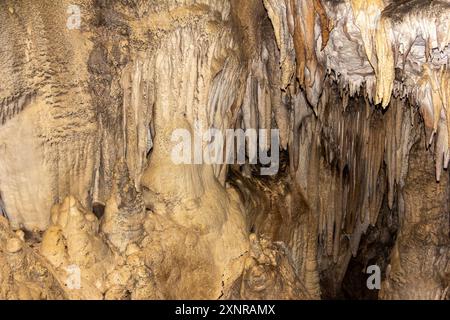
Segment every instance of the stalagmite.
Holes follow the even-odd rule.
[[[104,283],[107,272],[113,267],[112,260],[112,253],[104,241],[98,234],[99,225],[97,219],[93,213],[86,212],[73,197],[67,197],[62,204],[54,208],[52,216],[52,224],[44,234],[40,251],[61,274],[64,274],[69,267],[74,266],[81,275],[80,286],[85,288],[79,298],[101,298],[101,293],[104,289]],[[75,291],[74,296],[78,296],[79,293]]]
[[[127,164],[123,161],[119,161],[116,166],[111,196],[106,203],[104,215],[101,224],[100,229],[106,236],[111,243],[123,253],[131,244],[141,241],[144,235],[143,224],[146,216],[144,203],[141,194],[136,191],[133,181],[130,179]]]

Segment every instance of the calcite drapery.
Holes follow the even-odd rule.
[[[263,0],[78,1],[81,28],[67,28],[68,1],[2,1],[1,5],[0,69],[5,76],[0,88],[0,213],[8,218],[0,232],[5,241],[0,254],[1,275],[24,268],[0,296],[19,297],[135,299],[152,298],[314,298],[338,296],[353,256],[361,256],[360,243],[371,243],[396,243],[382,270],[387,275],[380,298],[412,297],[447,298],[448,282],[445,221],[448,217],[448,182],[449,142],[450,93],[449,82],[449,1],[412,0],[393,1]],[[269,138],[257,141],[265,152],[282,152],[279,174],[274,177],[255,176],[262,163],[238,165],[197,163],[178,165],[170,161],[173,144],[171,133],[178,128],[191,133],[208,129],[279,129],[281,150],[270,150]],[[69,268],[81,271],[81,289],[68,290],[61,287]],[[422,278],[412,262],[421,253],[434,262]],[[415,287],[412,277],[404,276],[403,268],[410,270],[423,290],[417,297],[401,291]],[[389,224],[389,236],[378,222],[395,218],[400,222]],[[419,167],[418,162],[430,164],[435,160],[435,173]],[[37,261],[42,267],[37,276],[27,261]],[[33,282],[42,281],[54,291],[39,290]],[[50,264],[36,256],[32,251],[39,250]],[[212,141],[199,141],[201,152]],[[428,202],[419,201],[422,188]],[[373,260],[359,257],[366,264]],[[31,282],[28,290],[21,284]]]

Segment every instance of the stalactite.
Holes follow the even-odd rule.
[[[391,21],[387,18],[381,17],[380,21],[378,22],[377,29],[375,36],[375,43],[376,55],[378,59],[377,68],[376,66],[375,72],[377,79],[375,102],[375,104],[381,103],[384,109],[387,107],[390,101],[392,92],[395,72],[394,69],[395,64],[394,57],[392,50],[391,34],[392,30]]]
[[[166,0],[122,1],[83,1],[83,30],[66,31],[62,4],[49,11],[50,1],[20,1],[14,4],[24,20],[0,2],[1,37],[0,70],[7,75],[0,87],[0,215],[7,215],[12,228],[45,232],[38,248],[52,266],[47,270],[56,277],[64,277],[64,269],[74,263],[84,272],[81,293],[61,292],[72,298],[272,298],[319,298],[324,291],[336,293],[352,256],[356,256],[365,233],[379,221],[380,211],[398,211],[401,224],[413,236],[411,248],[424,243],[431,251],[420,251],[433,257],[432,250],[447,244],[441,234],[427,236],[428,228],[439,231],[445,216],[433,209],[446,207],[447,172],[450,155],[450,34],[449,1],[327,0]],[[256,177],[261,163],[204,163],[203,159],[191,159],[190,163],[175,164],[172,158],[174,130],[180,129],[197,136],[209,129],[279,129],[281,145],[281,164],[277,177]],[[428,139],[419,157],[425,160],[434,151],[435,175],[441,189],[427,183],[427,195],[431,209],[410,217],[415,202],[406,191],[418,194],[413,185],[421,186],[420,177],[430,179],[430,173],[413,161],[415,173],[409,170],[411,150],[417,146],[422,128],[417,111],[421,114]],[[0,216],[0,251],[5,251],[8,277],[12,258],[22,264],[29,251],[22,231],[13,237]],[[398,264],[406,250],[398,242],[391,260]],[[401,268],[395,263],[386,283],[395,283]],[[105,203],[105,212],[100,221],[90,210]],[[258,142],[264,152],[271,148],[269,136]],[[198,151],[205,152],[208,142],[200,137]],[[225,160],[237,160],[234,150],[228,149]],[[445,269],[445,261],[434,261],[437,269]],[[437,290],[432,297],[444,297],[447,293]],[[320,287],[323,279],[332,283],[329,288]],[[426,211],[433,211],[433,220],[427,220]],[[400,239],[409,239],[410,234],[401,234]],[[410,224],[417,217],[421,223]]]
[[[274,27],[275,36],[280,53],[281,79],[281,88],[286,89],[292,81],[293,74],[295,73],[295,54],[294,43],[291,34],[294,28],[292,8],[290,2],[271,0],[264,0],[264,4]]]
[[[276,43],[268,43],[269,59],[267,68],[270,87],[270,103],[273,113],[273,117],[279,130],[281,149],[287,150],[289,130],[289,110],[288,112],[286,93],[281,91],[281,71],[279,66],[280,56]]]
[[[374,107],[367,98],[349,98],[348,102],[342,101],[340,91],[338,86],[331,84],[332,90],[326,90],[317,110],[317,120],[320,124],[318,132],[321,136],[322,146],[321,174],[315,178],[319,183],[318,229],[325,255],[331,258],[335,264],[340,263],[341,277],[349,258],[342,258],[342,252],[349,244],[351,254],[356,255],[361,237],[370,225],[376,224],[385,192],[384,167],[386,165],[386,177],[388,184],[390,206],[392,208],[397,188],[402,185],[407,171],[407,156],[414,140],[411,136],[414,132],[414,110],[406,106],[406,101],[394,99],[385,115]],[[299,170],[311,171],[311,164],[304,169],[304,163],[312,160],[301,146],[297,149],[294,138],[290,144],[290,151],[303,153],[301,157],[291,156],[291,161],[299,161],[298,165],[293,167],[297,170],[299,184],[302,179]],[[304,131],[300,129],[298,141],[302,141],[306,137]],[[336,106],[338,103],[349,105],[345,108]]]
[[[316,106],[322,89],[322,83],[325,73],[322,66],[319,63],[316,51],[316,16],[318,16],[321,38],[319,51],[327,45],[332,25],[320,0],[306,1],[285,0],[276,2],[272,0],[266,0],[264,3],[269,13],[274,28],[278,46],[280,50],[280,61],[283,72],[282,79],[283,88],[285,88],[290,84],[294,87],[296,78],[301,86],[305,90],[308,100],[311,105]],[[295,69],[295,78],[292,77],[294,67]],[[292,54],[295,54],[295,62],[292,55]]]
[[[447,69],[449,53],[448,25],[444,22],[448,17],[449,4],[442,2],[433,2],[429,6],[420,1],[405,1],[401,3],[390,3],[381,0],[369,1],[352,0],[350,10],[348,4],[326,5],[331,19],[338,22],[334,30],[342,30],[342,33],[333,32],[329,35],[331,44],[327,49],[327,69],[338,73],[335,78],[343,89],[350,85],[350,98],[360,91],[354,87],[363,87],[369,100],[386,108],[393,97],[409,100],[412,105],[419,105],[427,127],[432,130],[430,139],[438,138],[439,149],[437,175],[446,164],[448,150],[442,149],[443,143],[446,139],[443,124],[440,124],[440,135],[436,135],[438,124],[442,117],[446,123],[448,98],[445,93],[448,87],[448,73]],[[362,42],[364,50],[363,54],[356,48],[348,51],[344,50],[357,42]],[[347,63],[339,57],[340,52],[347,52],[346,58],[352,57]],[[369,62],[370,70],[364,60]],[[346,98],[345,89],[342,97]],[[448,132],[450,126],[446,125]],[[345,14],[345,20],[341,18]]]
[[[368,60],[374,69],[378,68],[377,67],[377,63],[376,56],[374,56],[375,50],[375,35],[377,28],[377,24],[380,17],[382,11],[385,5],[383,0],[367,1],[356,0],[352,0],[351,2],[355,23],[360,30],[365,51]]]

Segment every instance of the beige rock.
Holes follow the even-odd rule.
[[[10,253],[16,253],[22,250],[23,243],[20,239],[14,238],[10,238],[12,239],[8,239],[6,245],[6,250]]]
[[[350,297],[395,299],[404,298],[448,299],[450,286],[448,225],[450,120],[450,1],[393,0],[168,0],[76,1],[82,12],[80,28],[68,24],[70,1],[0,1],[0,224],[0,298],[12,299],[309,299]],[[210,129],[279,129],[280,150],[261,137],[258,143],[262,150],[280,154],[278,174],[261,177],[261,151],[258,163],[238,163],[234,148],[217,148],[235,163],[210,163],[191,157],[190,163],[176,164],[173,159],[175,129],[192,135]],[[381,293],[367,290],[360,268],[379,263],[384,279]],[[213,140],[196,137],[190,144],[204,156]]]

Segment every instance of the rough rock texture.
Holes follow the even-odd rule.
[[[133,0],[20,1],[4,0],[0,4],[0,172],[0,299],[311,299],[347,297],[393,299],[409,298],[449,299],[449,227],[450,91],[450,2],[446,0]],[[234,148],[215,149],[231,162],[210,163],[196,156],[210,154],[210,146],[218,137],[202,137],[199,133],[212,127],[222,133],[227,129],[278,129],[279,150],[268,136],[258,138],[258,162],[250,157],[251,146],[244,147],[247,156],[242,162]],[[175,163],[172,156],[176,144],[172,135],[176,129],[193,135],[191,163]],[[363,269],[375,263],[382,268],[382,289],[368,294],[360,285],[365,282]],[[267,165],[260,159],[263,153],[280,154],[275,175],[259,175]],[[80,28],[69,25],[79,9]]]
[[[5,218],[0,217],[0,289],[0,297],[3,299],[21,299],[25,300],[52,299],[67,299],[68,295],[64,288],[64,284],[55,276],[55,271],[46,260],[24,242],[23,234],[19,232],[15,234],[11,229],[8,222]]]
[[[439,184],[433,183],[434,175],[426,169],[426,165],[433,165],[431,160],[421,146],[424,142],[424,136],[415,144],[411,152],[409,164],[410,172],[406,179],[402,194],[404,205],[404,211],[397,241],[393,249],[390,264],[387,269],[387,278],[382,287],[379,298],[386,299],[450,299],[448,289],[450,284],[449,219],[449,200],[448,175],[444,176]],[[417,188],[418,183],[422,182],[427,181],[424,187]]]

